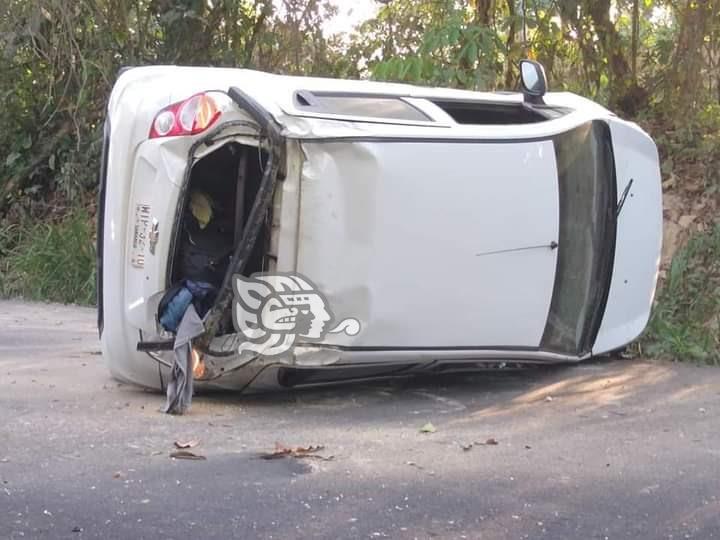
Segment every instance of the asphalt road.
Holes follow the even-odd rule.
[[[0,301],[0,538],[266,539],[321,538],[615,539],[720,538],[720,369],[631,361],[595,363],[569,368],[390,381],[257,397],[217,394],[196,396],[189,414],[179,418],[159,413],[164,397],[112,381],[103,365],[94,328],[94,311],[82,308]],[[288,446],[323,445],[314,457],[265,460],[258,456],[273,450],[277,440]],[[206,460],[171,459],[175,441],[200,441],[190,450]],[[419,432],[428,421],[437,429],[433,434]]]

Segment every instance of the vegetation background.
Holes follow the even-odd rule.
[[[661,289],[650,328],[637,347],[642,354],[720,363],[720,230],[718,219],[720,161],[720,0],[356,0],[358,4],[373,3],[375,16],[360,22],[352,33],[335,34],[330,30],[338,9],[333,0],[1,0],[0,9],[0,89],[3,117],[0,139],[0,295],[89,304],[94,302],[94,214],[104,106],[118,70],[123,66],[166,63],[244,67],[291,74],[378,79],[486,90],[517,88],[517,61],[528,56],[545,64],[552,89],[574,91],[594,99],[641,124],[656,140],[661,151],[665,208],[665,234]]]

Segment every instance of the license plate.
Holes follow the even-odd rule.
[[[131,264],[137,268],[144,268],[145,262],[145,248],[148,242],[148,233],[151,221],[151,209],[150,205],[144,204],[137,204],[135,207],[135,213],[133,235],[133,240],[131,248]]]

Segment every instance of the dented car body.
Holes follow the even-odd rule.
[[[262,389],[427,371],[468,370],[496,364],[576,362],[621,348],[640,335],[649,318],[656,282],[661,245],[662,207],[657,149],[648,134],[592,102],[570,93],[548,93],[536,100],[520,93],[484,93],[384,83],[278,76],[249,70],[161,66],[129,69],[121,74],[111,94],[106,121],[98,232],[98,319],[104,357],[116,378],[161,389],[172,365],[173,335],[161,326],[159,308],[168,289],[188,278],[185,268],[207,236],[219,262],[202,275],[216,290],[203,320],[206,331],[192,342],[199,363],[195,386]],[[321,293],[329,318],[358,322],[356,332],[325,332],[305,341],[300,334],[284,354],[263,354],[263,348],[242,349],[252,333],[238,328],[235,278],[261,272],[304,276]],[[186,242],[191,208],[196,235]],[[212,239],[207,223],[218,223]]]

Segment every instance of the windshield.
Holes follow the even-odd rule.
[[[615,216],[616,186],[614,161],[609,127],[603,121],[594,121],[555,138],[555,148],[559,182],[560,212],[558,260],[553,296],[541,348],[558,352],[581,355],[589,352],[596,336],[605,307],[612,271],[616,229]]]

